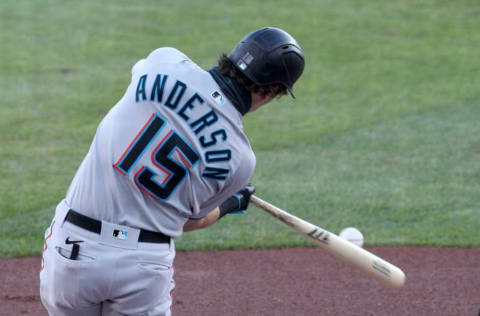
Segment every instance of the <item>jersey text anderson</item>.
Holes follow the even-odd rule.
[[[223,149],[211,150],[207,149],[214,145],[219,141],[225,142],[228,138],[227,131],[223,128],[216,129],[208,135],[204,135],[202,132],[206,127],[213,126],[218,122],[218,114],[212,109],[194,117],[190,117],[191,110],[205,102],[203,98],[198,93],[194,93],[184,104],[179,107],[180,102],[188,89],[187,85],[178,79],[169,91],[165,87],[168,79],[168,75],[162,74],[156,74],[154,82],[150,89],[151,93],[147,93],[147,74],[140,76],[137,85],[135,95],[136,102],[149,101],[158,103],[173,111],[188,124],[198,139],[204,151],[204,159],[207,164],[202,174],[203,177],[221,181],[227,179],[229,169],[211,165],[213,164],[231,161],[231,150],[227,148]]]

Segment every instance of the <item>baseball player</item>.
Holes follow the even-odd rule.
[[[57,206],[55,216],[46,232],[40,277],[40,291],[42,301],[50,315],[80,316],[89,315],[170,315],[171,300],[170,293],[174,287],[173,264],[175,253],[174,239],[184,232],[206,227],[233,211],[246,210],[254,187],[248,183],[254,171],[255,157],[242,126],[242,117],[288,91],[293,96],[292,87],[304,70],[304,56],[302,50],[293,37],[281,29],[269,27],[249,33],[229,55],[221,54],[218,65],[207,71],[202,69],[179,50],[167,47],[157,49],[134,65],[130,84],[124,95],[102,120],[89,150],[71,183],[65,198]]]

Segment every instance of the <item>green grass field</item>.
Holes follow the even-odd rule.
[[[117,1],[2,0],[0,7],[0,257],[40,254],[43,243],[43,232],[52,217],[56,203],[63,197],[76,170],[87,151],[97,125],[108,110],[122,95],[130,79],[130,69],[136,61],[160,46],[176,46],[204,68],[212,66],[221,51],[229,51],[245,33],[266,25],[281,27],[296,37],[306,53],[308,67],[296,87],[297,100],[285,97],[246,117],[244,123],[257,157],[257,168],[253,179],[259,196],[296,215],[334,232],[346,226],[356,226],[364,233],[367,245],[421,245],[479,247],[480,207],[480,59],[478,55],[480,48],[480,3],[474,0],[338,1],[249,1]],[[228,216],[218,224],[205,230],[186,234],[177,241],[178,250],[310,246],[311,242],[252,206],[245,216]]]

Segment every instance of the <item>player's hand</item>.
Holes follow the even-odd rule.
[[[255,188],[253,184],[249,183],[245,186],[245,188],[241,190],[234,195],[234,197],[238,199],[239,203],[238,202],[238,207],[235,211],[245,211],[248,207],[250,200],[251,195],[255,192]]]
[[[227,214],[234,213],[243,213],[248,207],[250,200],[251,195],[255,192],[255,187],[250,183],[245,186],[245,188],[241,190],[223,202],[219,207],[220,211],[219,218],[220,218]]]

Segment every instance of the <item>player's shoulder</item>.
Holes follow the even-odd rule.
[[[132,69],[132,75],[138,72],[153,71],[158,71],[160,68],[164,71],[169,69],[178,72],[181,68],[184,71],[189,71],[202,69],[198,65],[193,62],[189,57],[179,50],[175,48],[171,47],[162,47],[154,50],[144,59],[137,62]]]
[[[160,47],[162,48],[158,48],[151,52],[147,58],[147,60],[152,60],[164,63],[175,63],[185,61],[191,61],[191,59],[178,49],[171,47]]]

